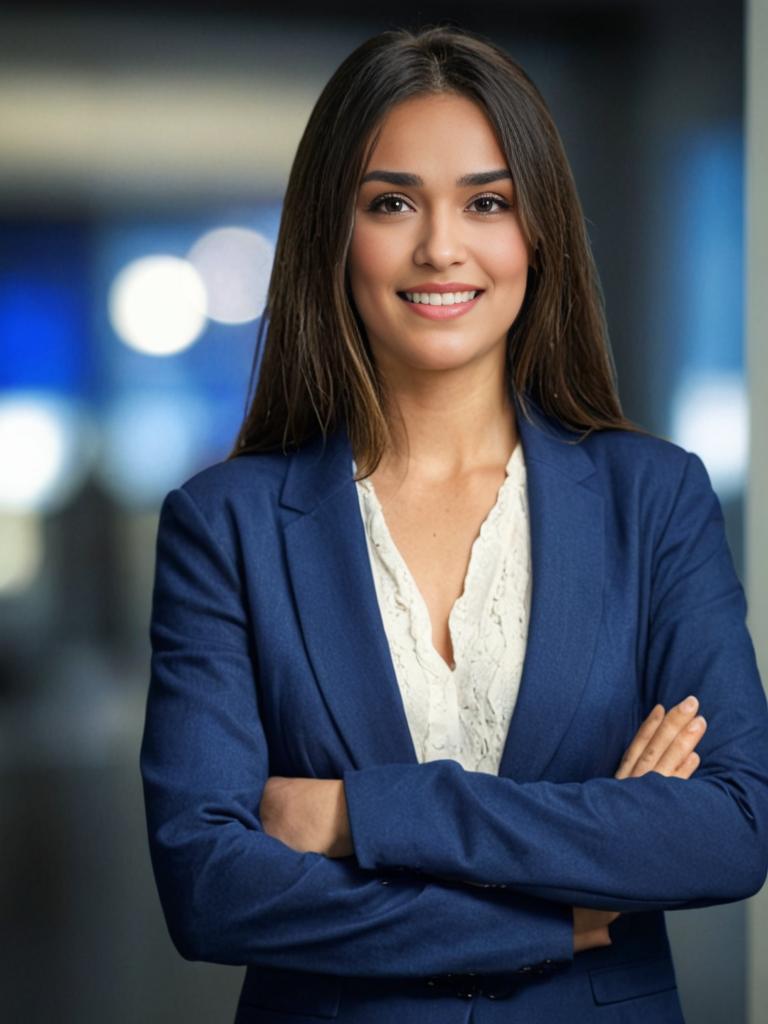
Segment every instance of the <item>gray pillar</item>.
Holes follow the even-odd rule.
[[[747,487],[745,581],[749,609],[748,623],[755,645],[764,685],[768,685],[768,443],[768,259],[768,0],[748,0],[746,12],[746,268],[746,367],[750,404],[750,460]],[[749,1024],[768,1024],[768,885],[748,902],[748,957],[747,972]]]

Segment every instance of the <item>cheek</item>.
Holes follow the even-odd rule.
[[[528,265],[528,254],[525,242],[521,235],[516,233],[512,235],[501,235],[496,238],[487,238],[484,247],[484,263],[490,275],[501,285],[514,279],[516,284],[518,279],[526,280]]]
[[[397,257],[391,244],[381,237],[380,233],[359,226],[355,228],[350,243],[348,262],[350,277],[353,286],[362,285],[369,287],[379,284],[388,288],[396,273]]]

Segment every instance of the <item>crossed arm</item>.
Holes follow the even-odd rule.
[[[332,858],[355,855],[355,851],[343,781],[271,776],[265,786],[258,814],[265,831],[297,851],[319,853]],[[666,713],[662,705],[657,705],[643,723],[625,753],[615,775],[616,779],[637,778],[651,771],[683,779],[689,779],[701,761],[695,749],[707,726],[706,719],[697,714],[698,700],[692,695],[692,704],[683,702]],[[574,952],[611,943],[607,925],[620,914],[615,911],[602,911],[573,906],[574,932]]]
[[[683,713],[675,707],[686,693],[695,692],[710,723],[699,752],[689,749],[681,776],[666,762],[654,767],[648,746],[650,735],[636,738],[614,778],[590,778],[583,782],[517,781],[467,770],[447,759],[420,765],[383,764],[344,772],[343,783],[348,825],[341,819],[341,834],[347,831],[360,867],[378,869],[402,866],[429,876],[498,887],[563,903],[624,912],[704,906],[744,899],[762,888],[768,869],[768,708],[746,622],[746,600],[726,542],[722,512],[701,459],[689,452],[666,523],[653,546],[651,599],[643,645],[643,692],[671,709],[649,746],[683,754],[690,735],[672,741],[670,730]]]

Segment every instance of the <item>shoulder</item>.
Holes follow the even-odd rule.
[[[591,481],[584,480],[586,485],[598,488],[610,496],[615,506],[624,508],[628,514],[648,524],[664,527],[697,506],[709,516],[722,517],[722,511],[704,463],[697,454],[666,438],[623,429],[594,431],[582,442],[596,469]]]
[[[606,429],[592,432],[581,442],[594,463],[597,471],[627,478],[652,477],[659,482],[678,479],[684,471],[692,453],[676,443],[660,436],[623,429]]]
[[[584,485],[596,490],[612,487],[666,489],[680,481],[690,460],[698,458],[675,442],[647,431],[615,427],[584,431],[565,424],[555,417],[545,413],[537,403],[527,397],[533,415],[518,420],[527,444],[526,455],[552,464],[567,474],[583,481]]]
[[[212,511],[222,503],[251,504],[255,501],[274,500],[279,494],[292,455],[279,452],[265,452],[239,455],[234,458],[215,463],[199,471],[179,485],[198,505],[204,511]]]
[[[664,437],[640,429],[636,430],[618,427],[586,430],[580,430],[544,413],[535,403],[531,403],[534,413],[532,419],[519,421],[526,445],[526,455],[554,464],[568,474],[585,480],[592,477],[592,486],[600,487],[601,482],[621,482],[628,485],[639,482],[653,487],[664,486],[681,478],[690,460],[698,458],[678,444]]]
[[[649,537],[672,521],[681,521],[680,510],[700,506],[703,514],[715,519],[722,518],[722,511],[707,470],[700,456],[668,438],[643,430],[614,427],[581,431],[544,412],[538,404],[528,397],[533,414],[518,419],[524,442],[526,462],[530,459],[546,463],[602,498],[608,515],[626,524],[633,522]]]
[[[161,524],[184,522],[195,535],[208,534],[227,549],[237,547],[239,538],[252,544],[273,534],[270,524],[277,526],[280,495],[291,455],[280,452],[266,452],[240,455],[211,465],[198,471],[168,493],[163,501],[160,512]]]

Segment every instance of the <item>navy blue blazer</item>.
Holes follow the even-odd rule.
[[[534,406],[531,424],[514,401],[527,470],[532,550],[532,605],[521,685],[498,774],[466,771],[455,760],[417,762],[376,597],[344,427],[293,452],[247,455],[206,468],[166,495],[160,514],[150,633],[153,653],[141,761],[152,864],[170,936],[183,958],[248,966],[237,1010],[238,1024],[317,1021],[449,1024],[469,1019],[577,1024],[605,1019],[609,1003],[625,1022],[682,1022],[663,911],[743,900],[762,888],[768,869],[768,709],[745,619],[746,603],[726,539],[721,508],[701,458],[666,440],[622,430],[597,431],[581,441]],[[264,782],[271,775],[344,779],[355,854],[341,859],[296,851],[262,831],[258,812]],[[689,781],[650,772],[638,778],[614,779],[621,755],[655,703],[670,707],[694,692],[709,726],[697,748],[702,764]],[[610,929],[613,945],[573,954],[572,905],[621,910]]]

